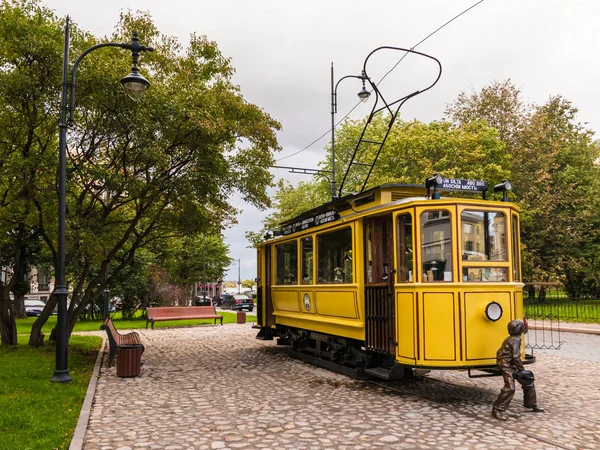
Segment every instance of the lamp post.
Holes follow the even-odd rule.
[[[331,183],[332,195],[332,200],[337,199],[336,188],[335,161],[335,115],[337,112],[337,88],[341,81],[348,78],[356,78],[362,80],[362,89],[359,91],[358,96],[361,102],[365,102],[370,98],[370,93],[365,86],[365,82],[368,78],[363,70],[362,75],[348,75],[339,79],[334,86],[334,67],[332,62],[331,67],[331,140],[332,152],[331,156],[332,170],[331,169],[332,177]]]
[[[153,51],[153,48],[139,44],[138,32],[134,32],[132,43],[103,43],[92,46],[83,52],[74,63],[69,81],[69,50],[70,38],[69,19],[67,15],[64,31],[63,69],[60,112],[59,133],[59,156],[58,179],[59,194],[58,203],[58,256],[54,294],[57,299],[58,307],[56,347],[56,367],[51,382],[72,382],[68,367],[67,310],[66,305],[68,292],[65,280],[65,241],[66,207],[66,150],[67,126],[73,124],[74,110],[76,73],[79,64],[86,55],[95,50],[105,47],[117,47],[131,51],[132,57],[132,71],[120,81],[130,97],[136,101],[151,84],[139,72],[137,67],[140,51]],[[69,121],[67,125],[67,112],[69,112]],[[69,96],[70,107],[66,105]]]
[[[241,294],[241,259],[238,259],[238,294]]]

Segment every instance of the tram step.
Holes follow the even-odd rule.
[[[403,365],[395,364],[390,368],[377,367],[367,368],[364,369],[365,374],[384,379],[389,380],[395,380],[405,378],[406,374]]]
[[[256,339],[263,340],[273,340],[273,335],[268,328],[261,328],[257,336],[256,335]]]

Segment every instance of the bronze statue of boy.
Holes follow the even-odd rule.
[[[525,332],[525,324],[520,320],[513,320],[508,325],[508,331],[510,336],[505,339],[497,353],[497,363],[501,370],[504,381],[504,385],[497,399],[493,404],[492,413],[493,417],[500,420],[506,421],[507,417],[504,413],[509,405],[515,393],[515,377],[522,386],[524,397],[524,406],[536,412],[544,412],[544,408],[538,407],[533,374],[531,371],[525,370],[523,364],[520,359],[521,339],[521,335]]]

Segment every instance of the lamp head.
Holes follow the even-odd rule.
[[[366,76],[363,70],[363,73],[361,77],[362,81],[362,89],[359,91],[358,96],[362,103],[363,102],[367,102],[371,94],[366,88],[365,85]]]
[[[136,101],[140,99],[143,94],[148,88],[150,86],[150,82],[140,74],[136,67],[131,73],[130,73],[121,79],[121,83],[127,94],[132,100]]]

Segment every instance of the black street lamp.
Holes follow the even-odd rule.
[[[66,206],[66,150],[67,126],[73,124],[75,93],[76,72],[79,64],[86,55],[95,50],[105,47],[117,47],[131,51],[133,64],[131,73],[124,77],[121,82],[129,96],[136,101],[151,84],[139,72],[137,65],[140,51],[153,51],[153,48],[139,44],[138,32],[134,32],[132,43],[103,43],[90,47],[81,54],[75,62],[72,69],[70,83],[68,74],[69,68],[69,46],[70,42],[69,19],[67,15],[64,33],[63,70],[59,130],[59,159],[58,182],[59,186],[58,211],[58,256],[54,294],[57,299],[58,306],[56,346],[56,367],[51,382],[72,382],[68,367],[67,311],[66,307],[68,292],[65,280],[65,240]],[[70,98],[70,107],[67,106],[68,93]],[[68,110],[70,114],[67,125],[67,114]]]
[[[366,102],[369,98],[371,94],[365,87],[365,82],[368,78],[363,70],[362,75],[348,75],[340,78],[334,86],[334,73],[333,62],[331,68],[331,138],[332,152],[331,156],[332,168],[331,172],[332,176],[331,184],[332,194],[332,200],[336,200],[337,196],[336,191],[335,160],[335,113],[337,113],[337,88],[341,81],[348,78],[356,78],[362,80],[362,88],[357,95],[361,102]]]

